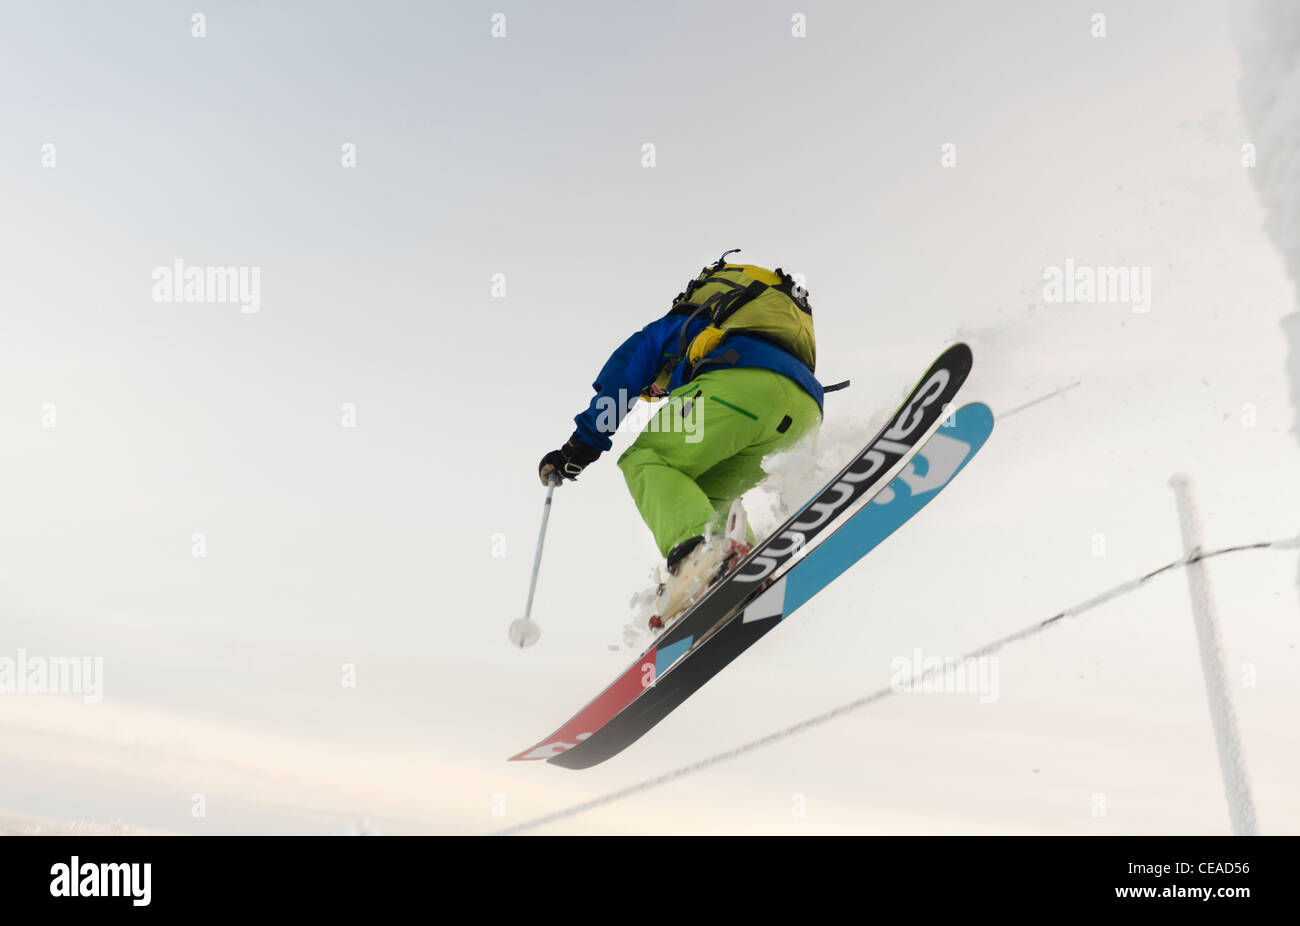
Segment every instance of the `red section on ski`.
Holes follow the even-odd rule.
[[[573,747],[603,726],[639,696],[643,690],[654,682],[656,675],[656,648],[652,647],[643,654],[642,658],[563,726],[541,742],[519,754],[511,757],[510,761],[546,760]]]

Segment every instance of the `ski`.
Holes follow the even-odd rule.
[[[571,769],[585,769],[611,758],[636,741],[754,643],[803,605],[910,519],[946,486],[984,444],[993,427],[993,415],[985,404],[971,404],[957,410],[954,426],[934,434],[896,478],[853,516],[735,614],[722,627],[665,673],[652,677],[644,691],[616,715],[578,740],[574,747],[548,757],[552,764]]]
[[[798,562],[810,560],[822,536],[844,524],[847,517],[898,473],[914,451],[938,429],[952,401],[971,369],[973,358],[967,345],[957,343],[944,352],[932,365],[885,426],[835,478],[778,529],[756,546],[736,568],[670,625],[618,679],[548,738],[510,759],[514,761],[545,760],[558,761],[563,754],[582,745],[659,682],[688,654],[699,648],[742,607]],[[576,762],[584,748],[571,757]]]

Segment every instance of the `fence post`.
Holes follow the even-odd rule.
[[[1207,571],[1200,557],[1203,551],[1201,523],[1190,478],[1182,473],[1170,478],[1177,505],[1194,621],[1218,755],[1233,834],[1239,836],[1256,834],[1256,819],[1234,713],[1228,692],[1222,652],[1222,643],[1217,624],[1215,605]]]

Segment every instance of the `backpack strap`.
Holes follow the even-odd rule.
[[[739,359],[739,354],[733,347],[718,357],[708,358],[703,358],[694,364],[689,371],[689,377],[683,380],[688,382],[694,379],[704,367],[712,365],[734,365]]]
[[[723,253],[715,263],[702,269],[700,275],[690,281],[684,290],[676,296],[668,315],[683,314],[689,316],[682,327],[678,347],[679,355],[685,356],[687,343],[686,335],[692,321],[701,312],[707,313],[711,324],[719,326],[729,317],[768,288],[768,284],[756,280],[745,286],[715,275],[726,268],[726,258],[733,253],[737,253],[742,249],[732,249]],[[711,284],[716,284],[726,287],[698,304],[691,302],[691,297],[699,288]]]
[[[696,306],[689,300],[696,290],[709,283],[729,283],[729,281],[715,279],[712,274],[726,268],[726,258],[733,253],[739,253],[741,249],[726,250],[713,265],[702,268],[700,274],[689,282],[683,292],[679,293],[675,298],[668,314],[694,314]]]
[[[733,282],[714,278],[712,282],[723,283],[733,288],[725,294],[719,294],[715,305],[710,312],[714,325],[720,326],[731,316],[745,305],[760,295],[768,288],[768,284],[756,280],[743,287]]]

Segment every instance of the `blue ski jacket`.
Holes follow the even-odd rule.
[[[615,350],[600,371],[593,386],[596,393],[587,409],[575,417],[576,429],[573,436],[592,448],[607,452],[612,446],[610,437],[626,415],[634,400],[652,384],[665,364],[677,360],[669,387],[669,392],[688,382],[692,375],[691,367],[679,354],[683,327],[689,324],[684,342],[688,345],[710,322],[703,314],[693,319],[683,313],[659,318],[634,334]],[[699,373],[732,367],[755,367],[768,369],[781,374],[796,382],[816,400],[820,411],[824,402],[823,387],[805,364],[776,343],[736,333],[727,337],[697,365],[694,372]]]

